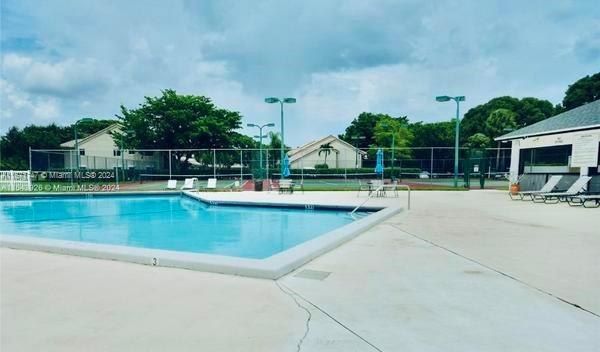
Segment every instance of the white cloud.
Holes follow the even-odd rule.
[[[2,98],[0,105],[1,123],[1,129],[7,129],[13,125],[23,126],[23,120],[27,123],[46,123],[55,121],[60,118],[61,111],[57,99],[49,97],[44,97],[34,96],[16,87],[5,80],[0,79],[0,94]]]
[[[37,60],[31,57],[12,53],[4,56],[2,71],[3,77],[24,90],[33,94],[64,97],[75,97],[97,92],[105,87],[107,83],[101,72],[95,59],[84,59],[79,61],[74,59],[70,59],[54,62],[49,62]]]

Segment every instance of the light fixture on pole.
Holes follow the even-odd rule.
[[[454,100],[456,104],[456,109],[455,132],[455,149],[454,172],[454,187],[458,187],[458,173],[459,151],[459,138],[460,128],[459,107],[459,103],[465,101],[465,96],[457,96],[453,97],[449,96],[437,96],[436,99],[437,102],[446,102],[452,100]]]
[[[262,133],[263,128],[268,127],[273,127],[276,125],[273,123],[269,123],[262,125],[255,124],[251,123],[247,123],[247,127],[257,127],[259,130],[259,135],[255,135],[254,138],[258,138],[259,140],[259,167],[261,171],[261,179],[263,176],[263,152],[262,148],[263,146],[262,139],[267,137],[267,135],[263,135],[263,131]]]
[[[283,104],[289,104],[296,103],[296,99],[291,97],[285,98],[267,97],[269,98],[265,98],[265,102],[271,104],[276,103],[280,103],[280,112],[281,120],[280,124],[281,134],[280,160],[280,174],[281,172],[280,178],[284,178],[283,173],[284,175],[284,167],[283,163],[284,157],[285,152],[284,151],[285,146],[284,129],[284,113]]]

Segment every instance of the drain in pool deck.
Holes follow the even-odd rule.
[[[319,280],[321,281],[328,277],[331,273],[331,272],[322,271],[306,269],[301,271],[294,275],[294,277],[296,277],[315,280]]]

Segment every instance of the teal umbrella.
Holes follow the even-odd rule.
[[[289,160],[287,155],[285,155],[283,162],[283,169],[282,173],[283,177],[289,177],[291,173],[290,174],[289,165]]]
[[[383,160],[384,154],[382,149],[380,148],[379,148],[376,153],[376,162],[375,173],[379,175],[382,175],[384,171]]]

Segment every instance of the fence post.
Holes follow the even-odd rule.
[[[269,177],[269,149],[267,149],[266,152],[266,178],[268,181]]]
[[[240,185],[243,179],[243,149],[240,149]]]
[[[216,178],[216,149],[213,149],[213,177]]]
[[[430,169],[430,177],[433,178],[433,165],[434,149],[435,148],[431,147],[431,152]]]
[[[29,170],[32,170],[32,161],[31,146],[29,146]]]
[[[169,172],[169,181],[172,177],[172,160],[172,156],[171,154],[172,152],[169,148],[168,152],[168,156]]]

